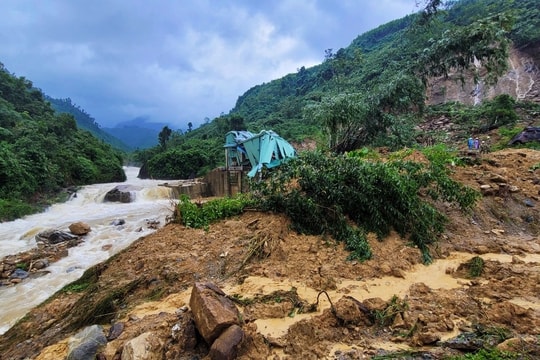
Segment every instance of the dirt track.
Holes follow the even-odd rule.
[[[65,355],[68,336],[80,329],[71,322],[79,315],[112,292],[116,296],[99,317],[88,319],[81,326],[100,321],[106,329],[112,322],[124,321],[125,329],[118,339],[109,342],[103,353],[110,360],[126,341],[146,331],[152,331],[164,340],[163,358],[182,358],[170,340],[170,330],[177,319],[175,311],[187,304],[194,281],[213,281],[229,295],[239,299],[260,299],[237,304],[243,315],[246,337],[239,354],[240,359],[265,359],[332,358],[347,359],[369,358],[384,351],[404,349],[428,350],[438,356],[456,351],[436,345],[461,333],[481,328],[505,330],[509,337],[524,340],[517,345],[535,356],[540,356],[538,338],[540,331],[540,221],[539,208],[540,170],[532,170],[540,161],[540,152],[520,149],[496,152],[483,156],[481,164],[470,167],[455,167],[455,178],[477,189],[482,185],[491,185],[472,214],[464,214],[445,204],[440,205],[451,221],[447,231],[432,250],[436,262],[428,266],[421,264],[420,252],[394,234],[380,242],[370,236],[374,258],[363,263],[346,261],[347,252],[331,238],[300,235],[289,230],[287,219],[281,215],[253,212],[211,225],[208,231],[185,228],[176,224],[169,224],[155,233],[138,241],[108,262],[95,268],[96,289],[91,293],[60,293],[28,315],[24,321],[0,337],[0,359],[22,359],[28,356],[39,359],[58,359]],[[397,310],[389,324],[372,318],[351,315],[351,321],[343,321],[354,308],[353,298],[380,313],[392,303]],[[484,260],[484,272],[478,277],[471,278],[467,262],[477,255]],[[205,356],[208,348],[200,343],[191,353],[182,356]],[[328,295],[321,296],[316,312],[306,311],[323,289]],[[332,302],[339,315],[332,311],[328,297]]]

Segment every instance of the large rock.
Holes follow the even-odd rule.
[[[91,231],[91,228],[89,224],[82,222],[75,222],[77,223],[72,223],[69,227],[70,232],[75,235],[85,235]]]
[[[209,355],[212,360],[232,360],[237,358],[238,348],[244,337],[244,332],[240,326],[236,325],[232,325],[223,332],[213,343],[210,349]]]
[[[123,346],[121,360],[158,360],[162,359],[163,345],[159,337],[151,332],[146,332],[129,341]]]
[[[370,313],[365,305],[351,296],[344,296],[334,305],[335,316],[339,319],[345,324],[359,325],[362,324],[367,325],[371,325]]]
[[[194,349],[197,345],[197,338],[196,327],[194,323],[193,318],[190,316],[181,315],[177,323],[172,327],[171,332],[171,336],[181,351],[190,351]]]
[[[107,340],[100,325],[92,325],[82,330],[70,339],[69,344],[68,354],[66,358],[68,360],[94,360],[100,348],[106,344]]]
[[[49,229],[39,233],[35,236],[36,242],[46,245],[53,245],[65,242],[74,241],[78,241],[78,236],[62,231],[54,229]]]
[[[114,188],[108,192],[107,192],[103,201],[114,202],[129,203],[135,200],[135,196],[134,192],[141,188],[130,185],[119,185]]]
[[[223,331],[232,325],[241,325],[239,311],[231,300],[227,298],[224,292],[212,283],[195,283],[193,287],[190,299],[190,305],[196,326],[199,332],[208,344],[212,344],[221,334]]]

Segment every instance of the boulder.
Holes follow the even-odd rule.
[[[163,345],[158,336],[151,332],[146,332],[132,339],[124,344],[121,356],[121,360],[158,360],[162,359],[162,355]]]
[[[66,358],[68,360],[94,360],[101,347],[107,344],[107,340],[100,325],[93,325],[92,326],[86,327],[70,339],[69,344],[68,354]]]
[[[35,236],[36,242],[46,245],[53,245],[65,242],[74,241],[78,240],[78,236],[62,231],[54,229],[49,229],[39,233]]]
[[[114,219],[111,223],[111,225],[116,226],[120,226],[125,224],[125,220],[123,219]]]
[[[130,185],[119,185],[114,188],[108,192],[107,192],[103,201],[114,202],[129,203],[135,200],[135,196],[134,192],[141,188]]]
[[[212,283],[195,283],[192,290],[189,304],[193,313],[195,324],[200,334],[208,344],[212,344],[221,334],[223,331],[232,325],[241,325],[239,311],[231,300],[227,298],[224,292]]]
[[[172,327],[171,332],[171,336],[173,340],[177,343],[180,350],[183,351],[190,351],[194,349],[197,345],[197,335],[195,325],[192,316],[186,316],[183,312],[179,317],[179,321]]]
[[[124,323],[120,322],[115,322],[111,327],[107,336],[107,340],[110,341],[111,341],[119,337],[122,333],[124,329]]]
[[[365,305],[360,302],[356,299],[350,296],[344,296],[334,305],[335,316],[339,319],[345,324],[360,325],[360,324],[371,325],[370,314]]]
[[[85,235],[91,231],[91,227],[87,223],[81,222],[75,222],[77,223],[72,223],[69,227],[70,232],[75,235]]]
[[[232,325],[223,332],[213,343],[210,349],[209,355],[212,360],[232,360],[237,358],[238,348],[244,337],[244,332],[240,326],[236,325]]]

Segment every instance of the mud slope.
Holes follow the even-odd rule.
[[[235,300],[242,314],[246,336],[239,351],[239,359],[297,359],[301,358],[358,359],[397,350],[430,351],[436,359],[458,351],[443,345],[445,341],[465,332],[504,333],[504,337],[517,339],[514,344],[534,357],[539,356],[537,339],[540,332],[540,246],[538,235],[540,227],[539,207],[540,170],[533,170],[540,161],[540,152],[529,150],[506,150],[484,155],[479,165],[455,168],[455,178],[485,193],[472,214],[463,214],[450,206],[440,205],[451,221],[446,233],[432,249],[435,260],[429,267],[422,264],[419,251],[393,234],[382,242],[370,237],[374,258],[364,263],[347,261],[347,252],[331,238],[300,235],[289,230],[288,220],[282,215],[252,212],[211,225],[208,231],[188,229],[176,224],[169,224],[148,237],[141,239],[109,261],[94,268],[82,282],[88,287],[82,292],[60,292],[36,309],[0,338],[0,359],[56,359],[65,357],[69,336],[88,325],[102,324],[106,330],[117,321],[126,325],[119,337],[109,342],[101,354],[107,359],[119,358],[119,351],[126,342],[145,332],[153,332],[161,341],[159,359],[205,358],[209,349],[201,339],[187,351],[179,351],[178,341],[171,338],[171,329],[179,320],[179,309],[188,304],[191,288],[196,281],[213,281]],[[471,272],[478,261],[483,261],[483,273],[473,278]]]

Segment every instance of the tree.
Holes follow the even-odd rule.
[[[168,126],[164,126],[158,136],[160,146],[164,149],[166,149],[167,145],[167,143],[169,140],[172,133],[172,131]]]

